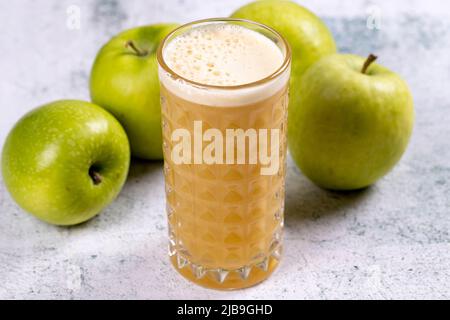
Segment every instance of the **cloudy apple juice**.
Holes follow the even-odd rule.
[[[212,19],[183,26],[169,35],[159,49],[158,57],[160,69],[163,139],[168,220],[169,224],[169,255],[174,266],[184,276],[194,282],[207,287],[221,289],[233,289],[251,286],[267,278],[277,265],[281,255],[282,241],[286,147],[286,128],[290,63],[290,52],[287,44],[276,32],[262,25],[245,21]]]

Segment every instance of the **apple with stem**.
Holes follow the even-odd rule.
[[[343,54],[334,54],[321,59],[307,70],[296,90],[300,92],[300,106],[290,111],[288,123],[290,152],[293,158],[304,174],[319,186],[330,189],[341,190],[359,189],[370,185],[390,171],[402,156],[408,144],[413,128],[414,119],[413,98],[407,85],[397,74],[374,62],[377,58],[372,54],[366,59],[355,55]]]
[[[73,100],[64,100],[48,104],[31,111],[18,121],[7,137],[2,154],[2,172],[5,184],[14,200],[25,210],[46,222],[57,225],[75,225],[90,219],[112,202],[119,193],[126,179],[130,161],[130,149],[126,134],[119,122],[110,114],[100,107],[90,103]]]
[[[92,101],[112,113],[124,127],[129,139],[133,156],[144,159],[159,160],[163,158],[159,83],[156,53],[159,44],[165,36],[178,25],[172,24],[156,24],[127,30],[112,38],[98,53],[91,72],[90,89]]]

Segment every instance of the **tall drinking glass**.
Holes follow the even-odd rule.
[[[202,286],[218,289],[236,289],[252,286],[266,279],[278,265],[281,253],[285,188],[287,115],[291,54],[288,44],[276,31],[262,24],[240,19],[210,19],[190,23],[178,28],[168,35],[158,49],[159,76],[161,85],[161,96],[165,182],[169,237],[169,257],[176,270],[189,280]]]

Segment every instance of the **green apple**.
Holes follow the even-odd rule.
[[[84,222],[96,215],[118,195],[127,177],[130,159],[130,148],[126,134],[119,122],[110,114],[100,107],[90,103],[73,100],[65,100],[48,104],[31,111],[19,120],[7,137],[2,154],[2,174],[7,188],[14,199],[24,210],[49,223],[57,225],[72,225]]]
[[[166,35],[177,26],[173,24],[158,24],[133,29],[125,31],[114,37],[101,49],[97,56],[91,72],[90,89],[92,101],[112,113],[124,127],[129,139],[133,156],[145,159],[163,159],[159,82],[156,52],[159,44]]]
[[[359,189],[370,185],[383,176],[399,161],[407,146],[413,129],[414,117],[413,100],[407,84],[396,74],[378,64],[372,62],[377,58],[371,54],[368,59],[353,55],[334,54],[320,60],[306,71],[297,89],[301,92],[300,108],[293,109],[289,116],[289,146],[292,157],[305,175],[318,185],[325,188],[339,190]]]
[[[232,18],[238,18],[247,19],[262,23],[271,27],[284,36],[290,44],[292,51],[292,65],[290,99],[289,109],[299,108],[299,101],[301,93],[298,89],[299,82],[303,73],[315,62],[322,57],[336,52],[336,45],[331,33],[325,24],[313,13],[307,9],[291,1],[269,0],[263,0],[250,3],[242,7],[232,14]]]

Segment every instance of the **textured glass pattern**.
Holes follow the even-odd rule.
[[[162,87],[162,120],[165,162],[164,169],[166,185],[167,211],[169,226],[169,253],[173,263],[182,274],[195,282],[206,286],[226,289],[250,286],[264,280],[275,268],[281,253],[285,182],[286,142],[288,91],[287,85],[284,89],[269,98],[250,105],[231,107],[214,107],[196,104],[179,98]],[[203,122],[203,132],[210,128],[218,128],[225,135],[225,130],[237,128],[271,129],[275,128],[280,129],[280,167],[277,175],[265,176],[260,174],[261,165],[219,164],[174,164],[170,153],[172,149],[171,134],[177,127],[190,130],[193,142],[193,130],[194,122],[199,120]],[[202,143],[204,148],[209,143]]]

